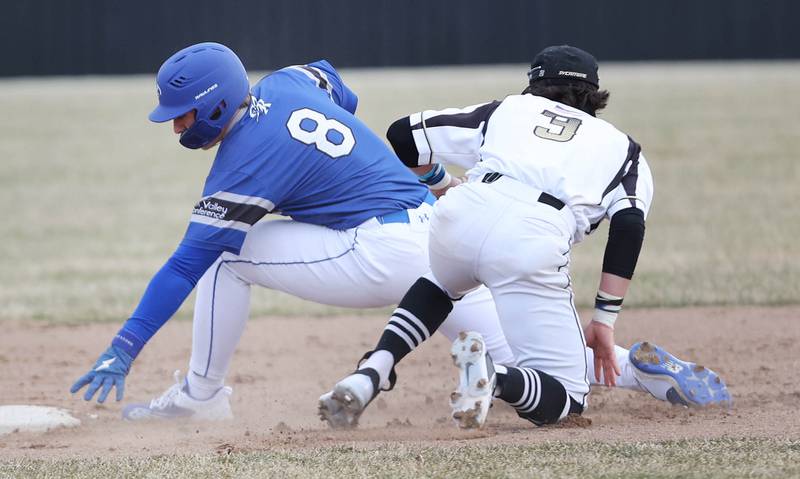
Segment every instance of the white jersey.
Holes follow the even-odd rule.
[[[419,166],[434,163],[450,163],[468,169],[467,175],[470,181],[475,181],[487,173],[501,173],[556,197],[567,205],[575,216],[576,224],[573,241],[577,243],[594,230],[604,218],[609,218],[619,210],[635,207],[647,215],[653,195],[653,184],[651,172],[639,145],[609,123],[569,106],[538,96],[525,94],[508,96],[503,100],[463,108],[420,112],[410,116],[411,129],[419,155]]]

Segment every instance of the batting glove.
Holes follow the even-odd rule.
[[[70,393],[75,393],[88,384],[89,385],[84,396],[84,400],[91,401],[96,392],[102,387],[97,399],[97,403],[104,403],[112,388],[116,387],[116,400],[121,401],[124,394],[124,385],[125,377],[128,373],[133,360],[129,354],[115,346],[110,346],[99,358],[92,369],[74,383],[70,389]]]

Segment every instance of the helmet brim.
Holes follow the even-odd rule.
[[[160,123],[169,121],[181,116],[191,110],[185,110],[186,106],[180,107],[170,107],[159,104],[148,116],[149,120],[153,122]]]

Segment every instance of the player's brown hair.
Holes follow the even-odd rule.
[[[560,84],[555,84],[545,80],[542,80],[531,83],[521,94],[531,94],[537,96],[541,96],[573,107],[583,111],[593,116],[599,111],[606,107],[610,94],[607,90],[598,90],[591,85],[582,83]]]

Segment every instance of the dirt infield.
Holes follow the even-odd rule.
[[[496,404],[483,431],[461,432],[449,422],[447,398],[456,378],[444,338],[436,337],[398,368],[399,380],[397,390],[382,395],[363,417],[359,431],[330,432],[316,417],[316,398],[352,367],[361,352],[372,345],[385,322],[383,317],[289,318],[261,318],[250,321],[233,365],[229,383],[235,388],[232,402],[237,419],[225,424],[194,423],[132,424],[119,420],[120,404],[97,406],[68,395],[70,383],[87,369],[117,328],[117,324],[51,325],[37,322],[5,323],[0,356],[0,404],[35,404],[65,407],[84,422],[80,428],[39,434],[15,433],[0,437],[0,456],[7,458],[142,456],[337,446],[356,444],[484,442],[522,444],[552,440],[581,441],[654,441],[687,438],[800,438],[796,408],[800,395],[796,377],[800,364],[800,306],[768,308],[723,308],[627,310],[617,329],[618,344],[627,345],[642,338],[657,342],[683,358],[691,358],[720,372],[730,386],[736,405],[730,410],[689,410],[669,406],[641,393],[600,388],[592,392],[587,420],[548,428],[535,428],[517,419],[507,406]],[[191,325],[185,321],[168,324],[144,350],[128,379],[126,401],[143,401],[162,392],[170,383],[173,369],[185,368],[189,357]]]

